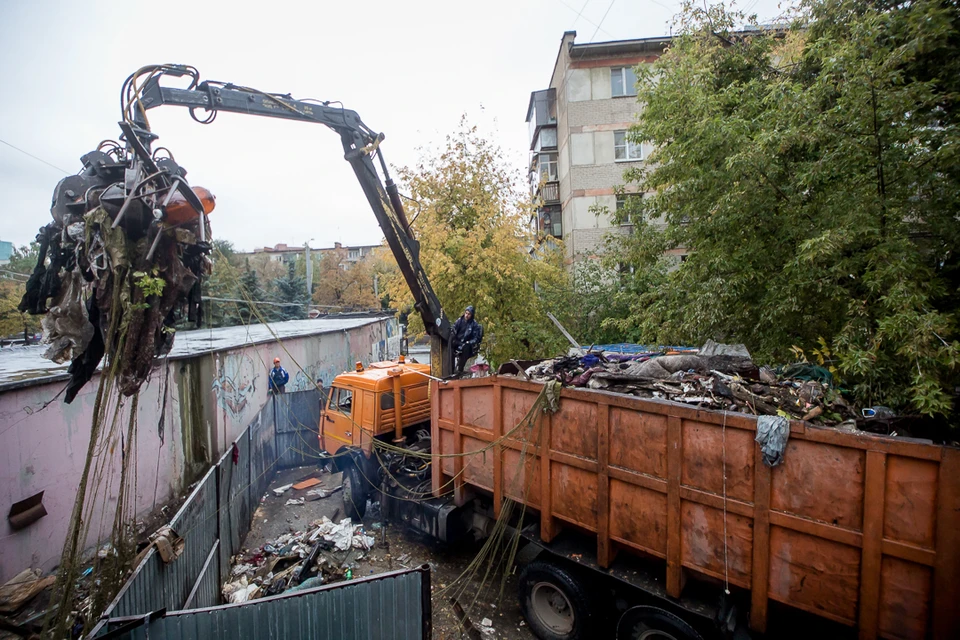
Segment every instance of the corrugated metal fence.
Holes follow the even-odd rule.
[[[152,633],[156,625],[158,637],[265,637],[259,632],[244,636],[227,630],[248,628],[239,618],[261,615],[273,622],[293,615],[301,629],[314,631],[310,637],[379,638],[421,638],[401,632],[402,625],[392,625],[386,635],[360,633],[367,627],[357,626],[349,634],[322,636],[322,628],[340,634],[339,627],[309,627],[313,624],[332,624],[310,612],[309,607],[330,607],[329,612],[343,611],[355,591],[348,590],[337,596],[326,595],[327,589],[300,592],[294,601],[282,596],[254,601],[249,608],[220,607],[220,586],[230,574],[230,558],[240,550],[242,541],[250,528],[252,515],[276,470],[316,463],[319,452],[317,434],[321,395],[316,389],[272,397],[217,464],[206,473],[169,524],[184,539],[184,551],[173,561],[165,564],[154,547],[147,552],[104,615],[104,619],[141,618],[159,610],[171,612],[194,609],[190,616],[168,614],[135,633]],[[354,604],[366,603],[373,596],[384,598],[380,612],[399,606],[397,620],[409,616],[419,624],[421,605],[408,598],[410,586],[404,580],[389,582],[374,580],[350,584],[369,591]],[[109,625],[104,620],[91,635],[105,634]],[[199,619],[219,630],[199,632]],[[335,618],[345,624],[345,619],[339,615]],[[300,636],[272,635],[279,638]]]
[[[221,640],[273,638],[279,640],[309,639],[314,640],[431,640],[430,586],[429,566],[416,569],[382,574],[365,578],[257,600],[241,604],[167,613],[162,615],[109,620],[109,637],[118,640]]]
[[[322,397],[320,393],[299,392],[281,395],[277,402],[277,418],[276,442],[277,450],[281,452],[279,465],[283,468],[301,466],[315,463],[320,452],[319,447],[318,432]]]

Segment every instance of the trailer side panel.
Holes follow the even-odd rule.
[[[435,453],[456,456],[434,459],[436,492],[452,484],[462,505],[468,485],[492,494],[497,511],[504,498],[515,499],[541,511],[541,537],[548,542],[564,527],[595,533],[599,564],[607,567],[619,551],[638,552],[665,559],[667,593],[678,598],[687,573],[714,578],[751,591],[753,629],[765,631],[770,599],[859,629],[861,638],[957,637],[960,614],[954,605],[960,598],[960,451],[931,444],[814,427],[794,420],[783,464],[771,469],[761,463],[754,417],[588,390],[563,389],[558,413],[540,415],[519,428],[543,385],[497,376],[433,385]]]

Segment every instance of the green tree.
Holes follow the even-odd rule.
[[[256,271],[251,269],[248,259],[244,269],[239,275],[236,298],[244,301],[237,304],[239,319],[241,324],[261,323],[261,318],[268,321],[271,319],[270,312],[265,305],[258,304],[267,298]]]
[[[277,321],[302,319],[307,318],[307,305],[309,301],[306,290],[306,280],[304,276],[298,276],[295,262],[289,262],[287,275],[274,279],[273,284],[274,293],[272,297],[274,302],[283,304],[285,306],[272,306],[271,316]],[[292,304],[298,306],[288,306]]]
[[[643,341],[696,343],[707,338],[745,342],[762,359],[787,360],[793,345],[809,350],[825,344],[836,370],[864,404],[881,403],[929,414],[949,412],[959,356],[957,330],[960,179],[958,114],[956,103],[960,94],[960,20],[953,4],[931,0],[895,4],[860,0],[807,0],[789,29],[737,31],[744,18],[716,6],[705,10],[688,3],[681,17],[681,33],[652,68],[639,69],[641,114],[632,134],[635,141],[650,141],[657,148],[647,165],[626,174],[647,196],[637,202],[636,233],[613,240],[608,260],[634,266],[631,314],[608,323]],[[664,251],[682,248],[691,250],[687,260],[679,264]]]
[[[228,300],[242,300],[237,285],[241,272],[235,263],[235,249],[230,241],[220,240],[214,240],[211,256],[212,264],[212,272],[203,285],[203,294],[206,301],[204,324],[209,327],[223,327],[241,324],[241,320],[237,301],[232,303]]]
[[[28,246],[15,247],[8,263],[0,267],[0,317],[0,336],[7,337],[21,336],[26,341],[41,331],[40,317],[22,313],[18,309],[20,301],[25,292],[26,281],[35,268],[39,252],[38,242],[33,242]]]
[[[446,148],[436,153],[424,153],[416,167],[406,167],[398,171],[407,191],[420,208],[413,226],[420,242],[420,260],[446,312],[455,320],[467,305],[474,305],[485,332],[482,353],[495,364],[509,359],[553,355],[565,349],[565,342],[546,317],[546,300],[563,298],[559,292],[569,285],[559,251],[533,249],[533,239],[525,230],[525,221],[529,219],[530,205],[522,176],[509,169],[501,150],[463,120],[459,131],[447,137]],[[391,300],[401,309],[410,309],[413,300],[400,274],[391,277],[388,289]],[[413,332],[424,330],[418,314],[409,315]]]

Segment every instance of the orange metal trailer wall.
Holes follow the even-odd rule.
[[[847,433],[793,421],[783,464],[771,469],[763,464],[755,441],[756,419],[744,415],[696,409],[665,401],[647,400],[596,391],[563,389],[559,413],[543,415],[534,428],[521,430],[481,454],[434,458],[434,491],[439,495],[452,487],[461,504],[468,484],[491,493],[498,511],[504,496],[523,501],[541,512],[541,537],[548,543],[564,525],[596,533],[599,563],[606,567],[618,552],[634,550],[665,559],[667,592],[678,598],[686,570],[723,580],[752,591],[751,627],[765,631],[769,598],[859,629],[860,638],[960,638],[960,450],[918,442]],[[483,449],[519,424],[540,393],[542,385],[497,376],[432,385],[434,452],[458,454]],[[724,517],[726,521],[726,564],[724,558]]]

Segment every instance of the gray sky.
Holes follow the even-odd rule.
[[[665,35],[680,3],[669,0],[537,0],[341,2],[199,2],[0,0],[0,139],[73,174],[80,169],[79,157],[105,138],[118,138],[119,92],[124,78],[142,65],[169,62],[195,65],[203,77],[306,98],[338,100],[359,113],[368,126],[387,135],[382,149],[388,162],[398,167],[416,162],[419,147],[439,147],[464,113],[502,146],[520,172],[527,159],[527,132],[524,118],[530,92],[547,86],[563,31],[576,29],[578,43]],[[245,249],[284,242],[295,246],[313,238],[312,247],[378,243],[382,236],[340,147],[339,136],[322,126],[223,113],[208,127],[192,121],[185,109],[166,107],[150,112],[151,128],[189,171],[190,184],[208,187],[218,198],[211,220],[215,235]],[[48,222],[51,191],[64,173],[0,143],[0,190],[5,200],[0,220],[0,239],[24,245]],[[743,4],[765,20],[781,13],[776,0],[748,0]]]

